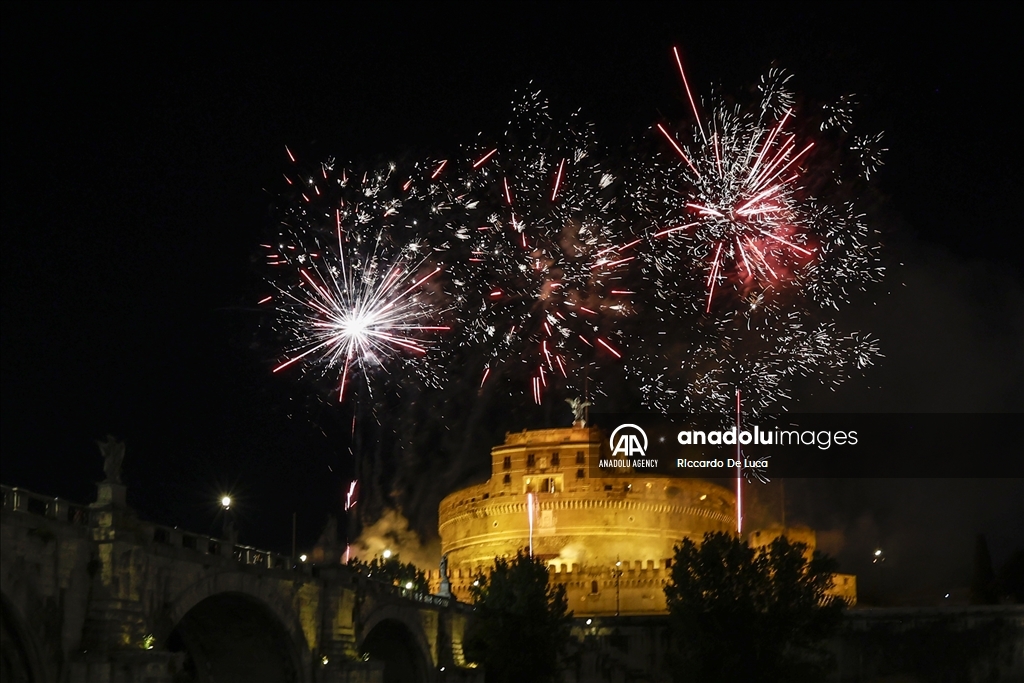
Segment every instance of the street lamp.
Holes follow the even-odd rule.
[[[390,559],[392,555],[392,551],[389,549],[385,549],[383,552],[383,558],[386,559]]]
[[[220,501],[223,513],[222,524],[222,537],[232,544],[236,542],[236,534],[234,512],[232,508],[233,500],[229,494],[222,494]]]

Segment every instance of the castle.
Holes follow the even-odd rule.
[[[457,491],[443,499],[439,508],[439,534],[448,569],[451,593],[460,600],[470,601],[470,587],[477,576],[492,566],[495,558],[512,556],[519,548],[529,548],[548,565],[552,583],[565,585],[569,607],[577,616],[661,614],[666,612],[664,588],[670,576],[674,547],[684,538],[701,539],[706,532],[733,532],[736,528],[735,495],[723,486],[696,479],[672,479],[648,477],[624,469],[621,476],[596,475],[590,465],[599,458],[605,441],[603,431],[578,420],[572,427],[506,433],[505,442],[491,449],[492,471],[489,481]],[[749,542],[757,547],[784,533],[814,548],[814,531],[778,529],[753,531]],[[837,575],[835,592],[855,601],[855,577]],[[432,592],[440,590],[440,575],[432,574]]]

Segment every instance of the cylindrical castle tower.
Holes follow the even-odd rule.
[[[487,482],[457,491],[442,500],[439,510],[439,531],[455,597],[467,601],[473,578],[493,565],[494,557],[511,557],[518,549],[532,546],[534,555],[547,562],[553,581],[566,585],[570,609],[579,615],[664,613],[665,609],[664,587],[676,544],[686,537],[700,539],[705,532],[735,530],[735,497],[728,489],[702,480],[645,477],[641,474],[625,473],[621,476],[593,476],[591,466],[607,448],[602,430],[577,423],[574,427],[508,433],[504,443],[492,449],[492,475]]]

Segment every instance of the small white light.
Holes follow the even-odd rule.
[[[592,624],[592,619],[590,618],[588,618],[585,623],[589,626],[590,625]]]
[[[329,660],[327,656],[326,655],[321,658],[322,665],[326,666],[329,662]]]
[[[386,549],[383,551],[383,555],[384,559],[388,559],[392,557],[392,552],[390,549]]]
[[[232,501],[231,496],[225,495],[221,498],[221,505],[226,509],[230,507]]]
[[[877,549],[874,551],[874,555],[877,557],[882,555],[882,551],[881,549]]]
[[[301,554],[299,557],[300,561],[302,562],[306,562],[307,560],[307,555],[305,554]]]
[[[474,580],[473,585],[475,586],[479,586],[480,584],[479,580]]]
[[[410,581],[405,584],[405,588],[410,591],[413,587],[414,586],[413,582]]]

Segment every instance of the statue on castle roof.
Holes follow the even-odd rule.
[[[586,410],[592,403],[579,398],[572,398],[570,399],[565,399],[572,411],[574,420],[574,426],[586,426]]]
[[[103,469],[106,477],[105,481],[117,484],[121,483],[120,473],[125,454],[125,446],[124,442],[117,439],[113,435],[108,435],[105,441],[96,441],[104,461]]]

